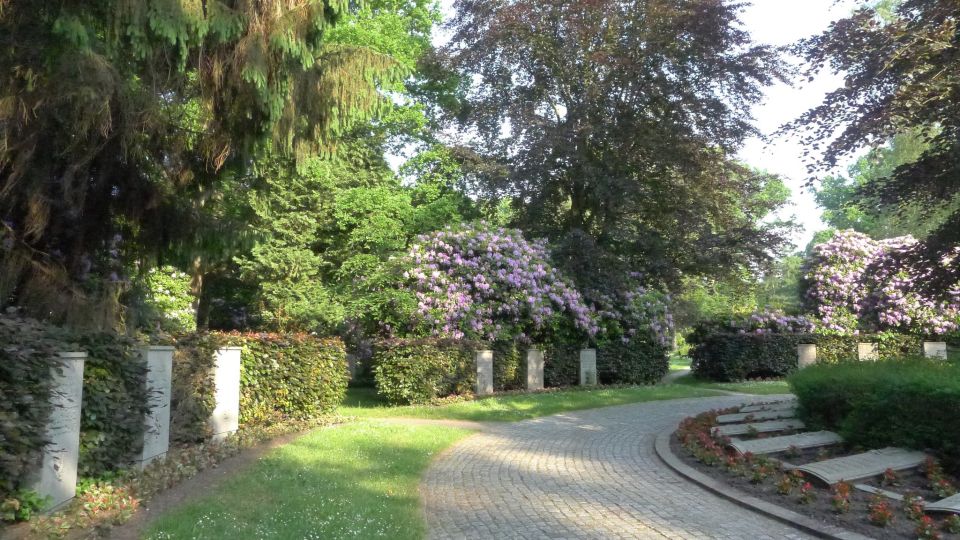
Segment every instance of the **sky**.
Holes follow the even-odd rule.
[[[850,14],[861,2],[857,0],[755,0],[742,11],[741,21],[756,42],[777,46],[786,45],[823,31],[834,21]],[[793,137],[779,137],[768,140],[757,137],[747,140],[737,158],[752,166],[781,176],[792,192],[791,204],[778,217],[784,218],[793,217],[802,227],[792,238],[795,246],[801,249],[805,247],[815,232],[825,227],[820,218],[820,211],[811,192],[805,186],[808,175],[803,155],[804,147]],[[821,102],[826,93],[840,86],[843,79],[825,71],[811,82],[798,86],[782,83],[766,88],[764,101],[751,112],[763,136],[770,136],[780,127]],[[453,13],[453,0],[441,0],[442,11],[446,19]],[[433,42],[439,46],[445,43],[449,38],[445,31],[437,29]]]

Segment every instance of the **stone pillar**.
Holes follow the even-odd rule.
[[[596,385],[598,382],[596,360],[596,349],[582,349],[580,352],[580,364],[579,383],[581,386],[592,385]]]
[[[209,420],[209,425],[213,435],[213,440],[220,441],[238,430],[239,423],[241,353],[242,347],[226,347],[216,351],[213,377],[215,386],[215,408]]]
[[[145,418],[146,429],[144,435],[143,449],[137,462],[141,470],[153,461],[164,457],[169,448],[171,383],[172,377],[172,366],[174,347],[170,346],[145,346],[140,349],[147,366],[147,386],[150,409]]]
[[[543,351],[536,349],[529,349],[527,352],[527,391],[533,391],[542,390],[544,387],[544,356]]]
[[[944,342],[924,342],[923,345],[924,357],[932,359],[945,361],[948,357],[947,352],[947,344]]]
[[[800,344],[797,346],[798,360],[798,369],[802,369],[816,364],[817,348],[815,344]]]
[[[858,343],[857,347],[858,349],[858,359],[861,361],[875,361],[879,359],[879,355],[878,344],[874,343]]]
[[[42,497],[49,497],[49,502],[44,509],[54,509],[68,502],[75,496],[78,464],[84,365],[88,354],[84,352],[68,352],[58,354],[63,370],[51,369],[50,375],[52,392],[49,399],[52,409],[45,431],[46,438],[49,442],[43,449],[41,466],[30,481],[30,487]]]
[[[476,371],[477,375],[476,390],[476,395],[488,395],[494,393],[493,370],[493,350],[481,350],[475,352]]]

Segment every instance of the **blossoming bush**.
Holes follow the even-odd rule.
[[[939,298],[933,298],[918,287],[931,269],[920,268],[910,263],[909,252],[916,244],[916,240],[909,236],[877,241],[863,234],[850,230],[837,232],[830,240],[815,246],[806,267],[807,300],[819,320],[819,331],[846,335],[887,330],[912,333],[942,334],[956,330],[960,319],[960,284],[956,285]],[[952,264],[953,261],[945,260],[940,264]]]
[[[409,251],[410,269],[403,274],[408,286],[415,292],[418,302],[418,313],[429,332],[437,336],[458,339],[465,338],[498,341],[542,339],[564,335],[583,339],[600,331],[595,314],[584,302],[579,292],[550,264],[545,244],[541,242],[527,242],[518,230],[491,227],[482,223],[450,228],[419,237]]]

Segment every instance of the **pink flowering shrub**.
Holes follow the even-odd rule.
[[[910,264],[907,256],[917,241],[910,236],[878,241],[858,232],[849,230],[837,232],[831,240],[815,246],[807,267],[806,279],[809,283],[807,298],[819,321],[818,328],[819,332],[846,335],[887,330],[931,334],[941,334],[957,330],[960,319],[960,284],[956,285],[940,298],[932,298],[917,287],[930,271]],[[941,264],[951,264],[951,260]]]
[[[432,334],[457,339],[466,338],[497,341],[501,340],[538,338],[554,332],[579,333],[584,337],[597,335],[599,328],[596,313],[586,305],[580,294],[550,263],[544,242],[527,242],[518,230],[489,227],[482,221],[479,225],[450,228],[419,237],[409,250],[410,268],[403,276],[419,301],[417,312]]]

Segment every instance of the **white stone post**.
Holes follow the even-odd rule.
[[[947,348],[947,344],[944,342],[924,342],[923,345],[924,356],[931,359],[944,361],[948,359]]]
[[[475,352],[475,358],[477,379],[476,384],[476,395],[488,395],[494,393],[493,358],[493,350],[480,350]]]
[[[241,360],[242,347],[226,347],[216,351],[213,377],[215,388],[215,408],[209,420],[209,425],[215,441],[220,441],[238,430],[239,424],[240,384]]]
[[[595,385],[598,383],[596,360],[596,349],[582,349],[580,352],[580,363],[579,382],[580,386]]]
[[[798,360],[798,369],[802,369],[816,364],[817,348],[815,344],[798,344],[797,348]]]
[[[858,359],[861,361],[874,361],[879,360],[879,353],[878,344],[874,343],[858,343]]]
[[[172,377],[172,366],[174,347],[170,346],[144,346],[140,349],[148,370],[146,383],[150,410],[145,418],[146,429],[144,434],[143,449],[137,462],[141,470],[153,461],[164,457],[169,448],[171,383]]]
[[[542,350],[536,349],[529,349],[527,352],[527,391],[533,391],[542,390],[544,387],[544,355]]]
[[[75,496],[78,464],[84,365],[88,354],[84,352],[68,352],[58,354],[63,369],[51,369],[51,394],[49,398],[52,408],[45,432],[48,444],[44,446],[40,470],[36,472],[30,482],[31,488],[42,497],[49,497],[49,502],[45,509],[54,509],[68,502]]]

